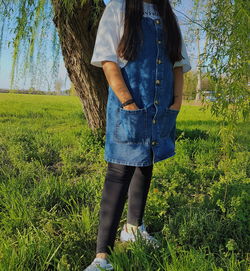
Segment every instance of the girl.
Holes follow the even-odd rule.
[[[158,241],[149,235],[143,222],[144,210],[152,176],[153,164],[175,155],[176,119],[182,103],[183,73],[188,72],[191,68],[190,62],[178,23],[175,15],[168,0],[111,0],[106,6],[99,23],[91,64],[102,68],[109,84],[106,117],[105,159],[108,163],[100,207],[100,220],[97,239],[96,256],[92,263],[84,271],[98,271],[100,266],[106,270],[113,270],[112,264],[108,262],[108,256],[113,248],[117,230],[127,196],[128,196],[128,205],[127,222],[123,226],[120,236],[120,241],[135,241],[138,233],[151,244],[157,247]]]

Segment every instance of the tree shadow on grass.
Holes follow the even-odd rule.
[[[176,138],[180,140],[181,139],[188,139],[192,140],[199,139],[208,139],[210,136],[208,132],[200,129],[186,129],[184,130],[180,129],[176,129]]]

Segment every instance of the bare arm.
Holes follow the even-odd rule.
[[[109,61],[102,61],[102,67],[108,83],[113,90],[120,101],[122,103],[132,98],[133,98],[126,85],[119,66],[115,62]],[[134,110],[138,109],[137,105],[134,103],[122,107],[127,110]]]
[[[173,69],[174,73],[174,102],[170,107],[170,108],[180,110],[182,102],[182,97],[184,81],[183,71],[183,67],[176,67]]]

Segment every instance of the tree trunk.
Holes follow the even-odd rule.
[[[52,3],[54,11],[54,16],[53,20],[57,29],[62,50],[64,61],[69,77],[75,88],[77,94],[81,100],[83,111],[89,126],[94,132],[99,127],[104,134],[105,132],[106,118],[106,108],[108,89],[108,84],[102,69],[91,65],[90,62],[92,56],[99,19],[105,6],[105,5],[101,0],[98,6],[95,5],[93,0],[88,0],[81,6],[80,1],[75,1],[73,12],[69,14],[62,3],[65,1],[56,0],[52,0]]]

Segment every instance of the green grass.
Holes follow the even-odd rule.
[[[82,270],[94,259],[98,219],[99,206],[107,163],[103,160],[104,150],[104,138],[93,135],[87,125],[77,97],[11,94],[0,94],[0,270]],[[249,262],[250,227],[249,218],[250,208],[249,123],[240,122],[236,140],[238,147],[229,160],[222,155],[222,143],[218,133],[220,121],[212,116],[208,110],[202,110],[200,106],[183,105],[177,119],[177,128],[176,155],[154,165],[153,176],[144,217],[149,232],[160,240],[162,248],[154,250],[142,241],[125,245],[116,240],[114,252],[110,257],[117,271],[157,271],[228,270],[232,271],[247,270]],[[118,229],[118,233],[126,219],[127,203]]]

